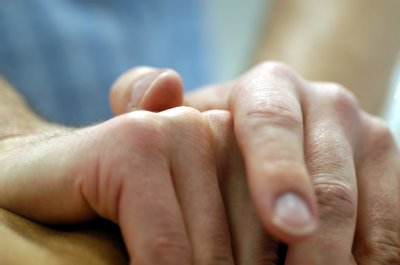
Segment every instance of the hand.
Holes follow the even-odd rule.
[[[232,247],[235,264],[281,264],[284,257],[284,247],[266,233],[256,213],[251,201],[246,182],[244,164],[234,136],[232,115],[226,111],[218,111],[214,110],[203,113],[209,122],[213,134],[213,145],[216,157],[219,185],[225,206],[231,234]],[[168,108],[172,108],[182,104],[182,83],[178,74],[172,70],[166,69],[162,70],[146,67],[139,67],[128,72],[116,81],[111,92],[111,104],[115,113],[121,115],[139,109],[158,111]],[[131,92],[139,87],[141,91]]]
[[[139,111],[120,116],[95,126],[81,129],[56,128],[39,120],[38,127],[29,134],[27,129],[24,136],[9,135],[0,142],[3,148],[0,154],[0,207],[45,224],[69,224],[88,221],[100,216],[119,224],[131,259],[131,264],[204,264],[233,264],[230,235],[224,206],[217,178],[216,158],[213,145],[213,132],[208,121],[203,114],[191,108],[181,107],[157,114],[143,111]]]
[[[277,63],[265,63],[256,67],[235,81],[225,84],[208,87],[186,98],[185,104],[203,111],[210,109],[226,109],[233,113],[235,135],[246,164],[250,192],[258,214],[269,232],[289,245],[285,264],[396,264],[400,262],[399,222],[400,218],[399,206],[399,154],[390,132],[384,123],[360,110],[354,97],[344,88],[336,84],[308,82],[287,66]],[[117,81],[111,95],[111,101],[114,111],[118,114],[116,95],[131,93],[132,87],[120,85],[122,79],[135,81],[137,77],[132,70]],[[301,214],[303,222],[294,222],[297,214]],[[287,209],[278,210],[276,204],[284,207],[286,202]],[[313,234],[318,218],[319,222],[318,230]],[[164,77],[177,78],[167,73]],[[291,203],[299,206],[295,208],[290,207]],[[306,211],[298,211],[299,207]]]
[[[228,112],[213,111],[202,114],[188,108],[180,108],[157,114],[142,112],[131,113],[90,128],[74,130],[46,123],[35,116],[27,109],[19,109],[20,117],[12,116],[12,111],[7,112],[20,129],[26,123],[20,119],[28,115],[37,126],[31,126],[20,131],[27,135],[7,135],[7,139],[0,141],[2,152],[0,156],[2,164],[0,183],[0,206],[24,216],[46,224],[66,224],[82,222],[101,216],[120,224],[133,264],[147,262],[161,264],[177,263],[184,264],[190,260],[201,263],[233,264],[233,257],[237,264],[279,263],[279,244],[265,232],[251,203],[245,181],[244,165],[234,137],[232,118]],[[168,158],[167,172],[164,176],[150,172],[162,168],[156,166],[164,161],[154,156],[152,149],[164,151]],[[7,110],[21,106],[23,102],[19,98]],[[194,156],[199,153],[205,156],[205,160]],[[16,96],[10,88],[1,93],[9,92]],[[182,232],[182,222],[188,228]],[[173,150],[164,150],[165,144]],[[228,213],[229,230],[225,211]],[[232,247],[235,252],[232,258]],[[171,189],[171,179],[174,185]],[[225,204],[221,200],[221,193]]]

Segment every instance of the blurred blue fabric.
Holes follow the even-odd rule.
[[[74,126],[82,126],[106,120],[112,117],[108,101],[108,91],[113,81],[123,72],[134,66],[147,65],[164,68],[173,68],[182,75],[187,91],[208,82],[205,70],[204,56],[201,48],[200,9],[196,0],[83,0],[79,1],[17,0],[0,0],[0,75],[4,76],[13,86],[23,94],[36,112],[47,120]]]

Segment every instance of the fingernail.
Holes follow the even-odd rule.
[[[306,202],[299,196],[293,193],[287,192],[278,197],[275,203],[275,213],[273,221],[277,225],[290,234],[299,236],[307,234],[311,232],[315,229],[315,225],[312,214]]]
[[[159,70],[153,74],[145,77],[138,81],[133,85],[133,89],[131,95],[131,101],[130,106],[132,109],[136,109],[140,108],[142,102],[145,100],[146,96],[152,88],[157,82],[158,78],[167,70]]]

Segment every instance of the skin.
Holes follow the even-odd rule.
[[[398,233],[399,208],[398,151],[386,126],[379,120],[362,112],[351,94],[336,84],[307,82],[290,68],[280,63],[263,63],[231,83],[209,87],[185,99],[185,103],[204,111],[208,108],[225,109],[229,111],[202,113],[192,108],[180,107],[158,113],[139,111],[124,114],[96,126],[72,131],[37,121],[35,129],[25,136],[10,135],[1,142],[6,151],[1,154],[0,207],[42,223],[53,224],[67,224],[83,222],[101,216],[120,225],[132,264],[189,264],[193,263],[240,264],[278,264],[278,245],[265,231],[289,245],[285,264],[387,264],[399,262]],[[294,234],[273,222],[273,198],[288,190],[317,201],[319,224],[315,232],[304,235]],[[133,69],[117,81],[111,94],[111,101],[114,109],[119,94],[128,95],[137,77]],[[167,70],[163,77],[168,82],[151,85],[146,100],[152,100],[165,84],[170,84],[178,75]]]
[[[0,260],[1,264],[23,265],[40,265],[44,264],[61,265],[73,264],[78,265],[96,264],[103,265],[125,265],[129,264],[129,258],[127,254],[117,226],[108,221],[101,219],[91,222],[73,226],[57,227],[47,227],[12,213],[3,209],[0,209],[0,244]]]
[[[251,203],[245,183],[244,165],[235,142],[231,114],[222,111],[201,113],[187,106],[156,113],[138,111],[121,115],[111,120],[92,127],[73,130],[37,121],[37,127],[25,135],[9,135],[2,140],[0,192],[0,207],[43,224],[59,225],[72,224],[90,221],[100,216],[110,220],[119,225],[130,257],[130,264],[234,264],[234,259],[240,259],[244,263],[253,263],[256,256],[260,261],[278,263],[277,244],[264,230]],[[2,88],[15,97],[14,107],[23,101],[4,83]],[[255,244],[263,247],[251,248]],[[233,250],[231,241],[235,246]]]
[[[289,245],[285,264],[396,264],[400,262],[399,213],[400,200],[399,195],[399,153],[389,129],[379,118],[369,115],[360,109],[354,96],[342,86],[332,83],[309,82],[301,77],[291,68],[281,63],[267,62],[257,66],[236,80],[229,83],[207,87],[185,98],[185,105],[204,111],[211,109],[224,109],[231,112],[234,123],[234,133],[240,150],[244,158],[250,195],[258,215],[265,228],[275,237]],[[291,234],[272,222],[273,216],[272,205],[275,197],[288,190],[294,191],[306,198],[315,198],[318,209],[319,224],[316,232],[307,238],[298,238],[298,234]],[[135,74],[138,69],[133,69],[122,76],[115,84],[111,93],[111,103],[116,114],[125,106],[128,112],[129,108],[114,99],[121,93],[127,95],[132,91],[132,86],[124,86],[119,84],[135,82],[143,74]],[[176,78],[176,73],[163,73],[164,78]],[[160,88],[155,85],[153,93]]]
[[[279,63],[265,63],[256,67],[243,76],[232,86],[218,87],[229,94],[225,105],[217,107],[232,111],[235,123],[235,134],[246,164],[250,192],[258,213],[268,231],[273,231],[270,222],[271,218],[263,207],[262,194],[269,191],[266,186],[287,184],[292,178],[293,170],[301,170],[306,167],[317,198],[319,213],[319,227],[317,233],[309,239],[289,247],[285,264],[395,264],[400,262],[399,247],[399,212],[394,209],[399,209],[399,155],[391,133],[385,124],[379,119],[360,110],[354,96],[340,85],[329,83],[315,83],[304,80],[292,69]],[[265,155],[271,146],[284,146],[287,156],[282,155],[281,160],[292,161],[293,157],[289,154],[304,152],[304,162],[297,167],[294,162],[290,170],[284,169],[277,180],[273,174],[257,175],[259,166],[265,161]],[[202,106],[212,107],[212,95],[217,96],[218,86],[199,93],[188,99],[189,105],[192,99],[204,96],[203,100],[209,103]],[[270,135],[263,133],[270,127],[279,132],[280,137],[270,139]],[[258,116],[242,115],[248,111],[245,107],[262,110]],[[257,123],[263,125],[247,130],[243,124]],[[252,106],[240,105],[244,102],[256,102]],[[198,109],[205,110],[201,105],[196,105]],[[287,98],[294,97],[297,99],[292,101]],[[248,83],[249,79],[258,81]],[[279,97],[286,97],[283,102]],[[298,179],[295,184],[300,185]],[[263,102],[256,100],[262,98]]]
[[[278,243],[265,233],[264,227],[289,246],[285,264],[399,264],[398,207],[398,153],[389,130],[381,121],[362,112],[350,93],[336,84],[312,83],[304,80],[288,67],[278,64],[262,64],[231,83],[210,87],[185,99],[185,104],[201,110],[222,109],[230,111],[199,114],[191,109],[177,109],[154,116],[146,114],[125,115],[92,128],[74,130],[46,123],[32,113],[13,93],[2,88],[1,105],[1,141],[3,173],[0,206],[40,222],[53,224],[82,222],[103,216],[121,225],[132,263],[184,263],[193,260],[197,263],[227,263],[251,264],[278,263]],[[297,20],[287,14],[289,1],[279,1],[273,25],[282,25],[268,32],[269,44],[260,46],[264,52],[257,60],[276,59],[293,64],[305,78],[316,80],[332,80],[349,86],[370,113],[377,113],[382,100],[399,41],[394,33],[398,24],[398,8],[387,2],[339,1],[321,5],[318,14],[326,14],[321,9],[338,5],[341,16],[334,18],[330,32],[324,40],[316,27],[308,27],[307,34],[295,34],[305,27],[299,21],[307,22],[314,18],[301,8],[293,13],[306,15]],[[158,195],[175,197],[175,203],[167,199],[163,200],[167,205],[154,205],[138,210],[152,216],[160,213],[159,209],[172,210],[177,218],[168,219],[168,214],[161,216],[168,225],[155,224],[156,235],[142,232],[152,228],[146,219],[131,225],[137,217],[131,213],[137,211],[133,202],[147,201],[140,192],[133,195],[123,189],[120,197],[116,187],[142,185],[140,177],[134,185],[121,176],[118,168],[133,167],[128,160],[138,161],[144,156],[131,157],[133,148],[140,155],[140,144],[154,146],[154,139],[148,140],[149,131],[143,132],[143,120],[162,124],[163,137],[161,142],[183,151],[177,157],[165,155],[162,159],[152,156],[144,164],[151,168],[154,162],[162,168],[160,161],[190,160],[196,166],[199,160],[218,168],[205,177],[214,197],[210,198],[209,209],[197,211],[196,198],[205,197],[207,193],[188,194],[184,192],[204,184],[179,182],[187,168],[179,162],[169,164],[165,172],[182,172],[169,177],[173,187],[166,194],[168,177],[162,188],[151,190]],[[273,222],[273,200],[286,191],[296,192],[309,203],[317,230],[300,233],[285,229]],[[182,104],[180,80],[176,73],[167,72],[136,109],[159,111]],[[111,98],[115,114],[132,112],[130,88],[121,86],[127,98],[114,89]],[[98,190],[91,190],[100,180],[105,179],[117,184],[108,190],[100,185]],[[110,164],[111,171],[99,176],[95,163]],[[201,216],[210,213],[212,222],[202,227]],[[324,25],[333,16],[321,16],[317,25]],[[153,100],[157,96],[163,98],[171,96],[161,106]],[[356,58],[343,56],[341,47],[348,47],[347,54],[360,55]],[[247,170],[246,180],[240,154],[236,150],[242,151]],[[193,149],[205,152],[203,157],[193,157]],[[362,30],[365,24],[353,21],[367,21],[375,26]],[[181,236],[164,239],[163,233],[176,235],[179,230]],[[300,6],[314,6],[318,1],[306,1]],[[186,120],[195,120],[196,130],[187,125]],[[171,136],[183,131],[182,142]],[[183,204],[191,194],[195,197],[187,206]],[[34,162],[23,168],[25,158]],[[130,144],[114,139],[133,139]],[[142,248],[146,241],[155,248]],[[191,146],[193,142],[203,143],[205,138],[205,145]],[[152,123],[151,132],[160,130]],[[233,140],[236,136],[239,146],[237,150]],[[116,155],[112,157],[104,154],[105,150]],[[301,36],[300,40],[292,41],[293,36]],[[214,154],[215,162],[209,159]],[[226,217],[221,214],[225,208]]]

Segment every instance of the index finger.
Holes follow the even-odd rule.
[[[310,235],[316,230],[317,220],[317,212],[316,201],[311,180],[305,164],[303,144],[303,122],[301,104],[301,88],[303,82],[292,69],[282,64],[276,63],[264,63],[253,70],[240,79],[237,86],[232,91],[229,104],[235,120],[235,132],[239,146],[244,157],[248,178],[249,188],[257,211],[264,224],[271,234],[286,243],[290,243]]]

